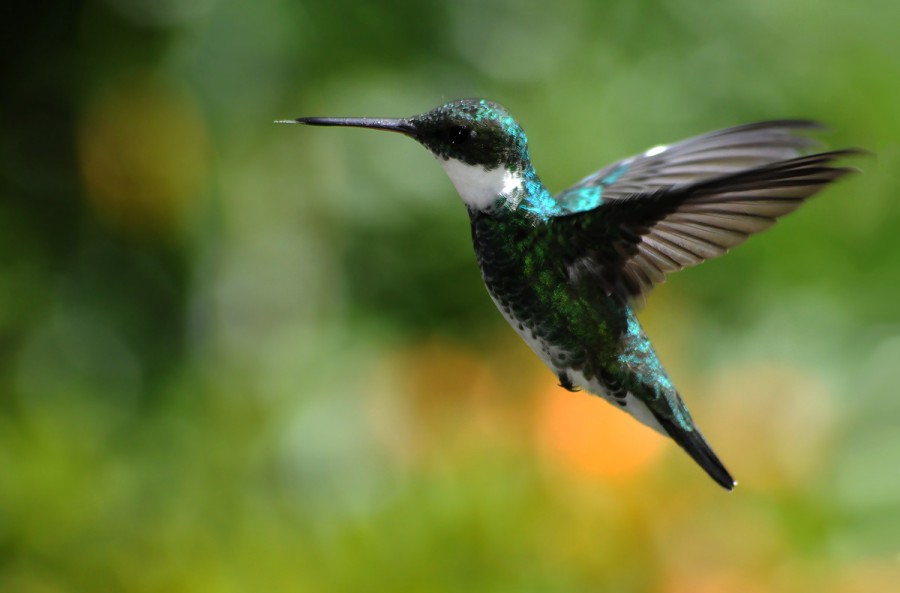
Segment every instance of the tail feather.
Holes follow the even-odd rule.
[[[657,421],[674,441],[699,465],[703,468],[709,476],[726,490],[731,491],[737,483],[714,452],[706,440],[696,427],[689,431],[683,428],[670,419],[657,416]]]

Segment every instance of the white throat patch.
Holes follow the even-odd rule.
[[[487,170],[477,165],[470,165],[459,160],[438,158],[438,160],[451,180],[460,195],[467,205],[479,209],[488,207],[500,198],[510,195],[514,190],[522,185],[522,180],[520,175],[501,166],[494,169]]]

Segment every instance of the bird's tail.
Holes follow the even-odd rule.
[[[737,483],[714,452],[704,437],[694,425],[691,430],[686,430],[671,419],[659,416],[656,419],[669,436],[697,463],[705,470],[710,477],[725,489],[731,491]]]

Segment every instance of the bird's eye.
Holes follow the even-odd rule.
[[[473,135],[472,131],[465,126],[457,125],[448,129],[448,141],[454,145],[458,145],[467,142]]]

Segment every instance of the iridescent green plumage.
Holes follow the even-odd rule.
[[[296,123],[365,127],[395,131],[412,137],[429,149],[447,172],[468,207],[476,256],[489,293],[505,318],[570,391],[581,387],[610,401],[650,427],[674,439],[717,483],[730,490],[735,482],[701,435],[637,320],[629,302],[642,297],[667,274],[720,255],[771,224],[830,183],[853,170],[832,163],[854,151],[839,151],[799,156],[812,142],[796,132],[818,127],[809,121],[773,121],[727,129],[668,146],[661,146],[604,168],[554,197],[543,185],[532,166],[525,133],[504,108],[483,98],[451,102],[419,116],[402,119],[301,118]]]
[[[488,292],[505,318],[559,378],[561,385],[569,389],[584,388],[625,409],[641,421],[677,441],[724,487],[731,488],[735,483],[700,434],[629,305],[599,289],[596,281],[588,276],[573,275],[566,249],[569,241],[560,225],[534,222],[512,211],[502,209],[491,214],[470,210],[474,247]]]

